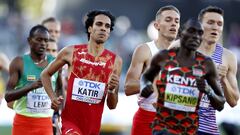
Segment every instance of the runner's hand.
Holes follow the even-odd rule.
[[[149,85],[146,85],[143,89],[140,94],[141,94],[142,97],[148,98],[154,91],[152,84],[147,84]]]
[[[197,78],[196,81],[197,87],[200,92],[207,93],[206,88],[206,83],[204,78]]]
[[[108,90],[112,90],[117,88],[119,84],[119,79],[118,75],[113,73],[113,75],[112,73],[108,82]]]
[[[63,97],[61,96],[58,97],[53,99],[52,101],[51,108],[55,110],[56,111],[58,111],[63,101]]]
[[[217,70],[221,79],[225,77],[226,77],[228,70],[226,66],[219,64],[221,65],[217,65]]]
[[[38,80],[32,83],[31,83],[30,87],[33,89],[31,90],[39,88],[43,86],[41,80],[42,79],[38,79]]]

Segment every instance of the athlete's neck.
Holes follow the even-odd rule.
[[[154,41],[158,49],[167,49],[173,41],[174,40],[170,40],[164,37],[160,36],[157,40]]]
[[[30,51],[30,56],[34,62],[39,63],[37,62],[44,61],[46,58],[46,54],[45,53],[40,55],[35,54],[31,52]]]
[[[88,53],[89,53],[94,56],[100,56],[104,50],[104,44],[96,44],[98,43],[89,42],[88,47]]]
[[[200,52],[204,54],[205,55],[210,56],[214,53],[216,46],[217,43],[210,43],[203,41],[202,42],[198,50]]]

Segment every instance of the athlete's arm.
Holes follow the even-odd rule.
[[[206,73],[205,78],[212,89],[207,90],[209,91],[204,91],[208,96],[209,99],[212,106],[219,111],[220,111],[224,108],[225,98],[223,94],[223,92],[217,80],[218,80],[218,75],[217,70],[212,60],[210,58],[205,61],[206,63],[206,67],[209,67],[207,68],[206,69]]]
[[[151,57],[150,55],[150,51],[147,45],[145,43],[144,45],[140,45],[140,46],[136,48],[133,54],[132,59],[130,66],[126,75],[125,86],[125,93],[127,96],[140,93],[139,92],[140,86],[140,77],[143,72],[145,69],[147,65],[147,60]]]
[[[56,84],[56,91],[55,89],[57,96],[63,96],[64,97],[63,85],[62,80],[62,70],[61,68],[58,72]]]
[[[66,64],[68,64],[70,66],[72,62],[73,48],[73,46],[69,46],[61,50],[54,61],[53,61],[42,71],[41,76],[42,83],[46,91],[52,102],[52,108],[56,110],[58,110],[59,106],[60,105],[62,100],[63,100],[62,97],[57,97],[53,90],[53,88],[51,82],[51,76],[56,72],[61,69],[62,66]]]
[[[140,86],[141,92],[141,96],[146,98],[150,96],[153,92],[154,90],[152,84],[154,80],[154,78],[158,75],[160,70],[161,70],[161,64],[163,64],[165,59],[165,56],[167,56],[166,51],[164,50],[158,53],[158,54],[154,56],[151,62],[150,67],[145,71],[147,72],[144,72],[140,80]]]
[[[21,57],[17,57],[11,62],[9,70],[9,79],[7,83],[7,90],[5,96],[6,101],[9,102],[19,99],[24,96],[30,91],[37,88],[42,87],[42,84],[40,80],[38,80],[34,82],[19,89],[15,89],[16,86],[20,78],[23,71],[23,62]]]
[[[237,102],[239,98],[239,90],[236,77],[237,73],[237,59],[235,55],[231,52],[224,49],[224,54],[223,54],[226,59],[225,59],[227,63],[228,67],[227,72],[225,76],[220,74],[221,83],[224,91],[224,95],[226,99],[226,100],[231,107],[233,107],[237,105]]]
[[[122,59],[118,56],[116,56],[116,60],[115,60],[113,72],[110,77],[109,80],[108,84],[107,101],[107,105],[109,109],[115,109],[117,105],[118,101],[118,96],[119,86],[119,82],[122,69]]]

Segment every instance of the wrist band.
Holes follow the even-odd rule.
[[[115,89],[111,90],[107,90],[107,92],[111,94],[115,94],[116,89],[115,91]]]

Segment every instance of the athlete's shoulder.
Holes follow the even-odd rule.
[[[224,47],[223,48],[223,57],[229,57],[227,58],[236,57],[236,55],[230,50]]]
[[[88,45],[86,44],[75,44],[77,45],[72,45],[72,47],[77,48],[87,48]]]
[[[212,61],[212,58],[198,51],[196,51],[196,54],[197,58],[195,58],[199,61]]]
[[[68,53],[73,52],[74,49],[76,45],[70,45],[72,46],[67,46],[60,50],[59,54],[64,54]]]
[[[229,67],[236,67],[237,65],[237,58],[236,54],[235,54],[230,50],[226,48],[224,48],[223,51],[223,65],[224,63]]]
[[[21,56],[17,56],[14,58],[13,59],[11,62],[11,63],[22,62],[24,57],[28,56],[27,55],[23,55]]]
[[[145,54],[150,53],[150,49],[147,43],[150,43],[148,42],[144,43],[142,43],[137,46],[134,51],[134,53],[138,53]]]
[[[22,68],[23,66],[23,57],[27,55],[22,55],[24,56],[17,56],[14,58],[13,59],[10,64],[10,69],[13,69],[18,70]]]
[[[118,55],[116,53],[111,50],[105,48],[105,52],[111,55]]]

